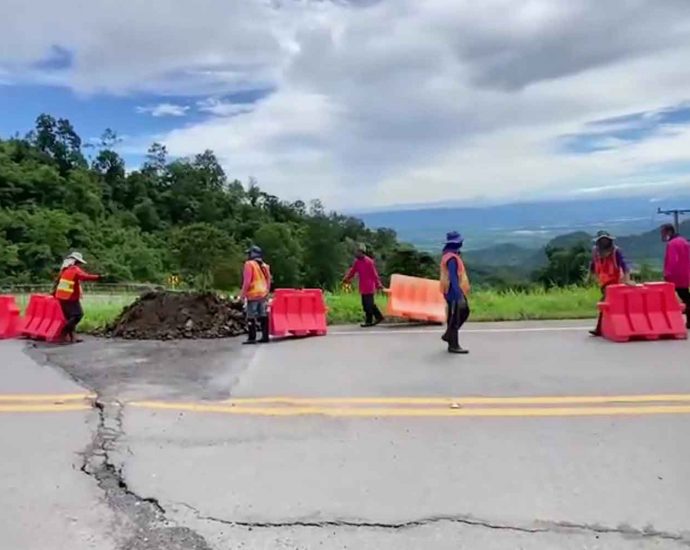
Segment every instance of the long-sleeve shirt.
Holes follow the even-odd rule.
[[[361,258],[357,258],[348,272],[345,278],[345,282],[350,282],[356,275],[359,280],[359,288],[360,294],[365,295],[373,294],[379,289],[383,288],[374,260],[367,256]]]
[[[454,258],[452,258],[447,262],[449,282],[449,289],[445,296],[446,300],[449,302],[458,302],[463,294],[460,285],[458,274],[458,261]]]
[[[690,287],[690,245],[686,239],[680,236],[675,236],[667,244],[664,263],[664,277],[666,281],[674,284],[676,288],[686,289]]]
[[[78,265],[73,265],[62,270],[59,279],[66,279],[74,283],[72,294],[66,301],[79,301],[81,297],[81,288],[80,281],[97,281],[101,277],[98,275],[91,274],[83,270]]]
[[[625,259],[621,250],[616,247],[615,252],[616,265],[620,268],[622,272],[626,274],[629,273],[629,267]],[[595,274],[595,262],[594,257],[590,263],[590,272]]]

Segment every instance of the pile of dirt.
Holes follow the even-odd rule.
[[[229,300],[212,293],[153,291],[144,294],[132,304],[124,309],[118,318],[106,331],[107,336],[129,339],[152,340],[225,338],[240,335],[246,333],[246,323],[242,302],[238,300]]]

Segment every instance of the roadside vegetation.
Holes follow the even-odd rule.
[[[591,318],[596,317],[596,305],[599,299],[599,290],[595,288],[570,287],[547,290],[537,289],[526,291],[505,291],[479,290],[472,294],[470,305],[472,309],[471,321],[494,321],[549,320]],[[122,309],[136,300],[137,294],[114,294],[90,293],[85,295],[83,304],[86,315],[79,329],[87,332],[97,330],[109,324],[121,313]],[[328,316],[330,324],[355,324],[363,321],[359,295],[355,293],[326,293],[326,299],[329,310]],[[27,300],[27,295],[18,295],[19,306],[25,308]],[[380,308],[385,311],[386,296],[382,295],[377,298]]]
[[[94,330],[111,322],[138,294],[141,284],[180,289],[216,289],[229,294],[239,287],[245,248],[254,243],[262,247],[274,274],[276,288],[320,288],[326,291],[331,324],[361,322],[360,296],[341,293],[338,289],[358,243],[364,243],[376,261],[385,285],[392,273],[437,278],[439,257],[399,241],[393,229],[370,229],[360,219],[325,211],[320,202],[285,201],[262,190],[253,179],[246,184],[228,177],[211,150],[188,158],[169,158],[164,146],[153,143],[143,164],[136,169],[127,168],[118,151],[118,136],[108,129],[97,143],[84,143],[68,120],[40,114],[32,133],[0,141],[0,293],[24,294],[37,286],[50,288],[64,256],[73,248],[86,254],[90,270],[105,276],[105,283],[89,287],[85,300],[85,318],[81,329]],[[538,268],[525,264],[526,277],[518,277],[519,267],[484,266],[467,252],[467,263],[474,290],[471,300],[472,321],[581,318],[595,316],[599,290],[588,287],[587,275],[590,253],[587,235],[558,240],[546,248]],[[657,280],[661,274],[643,266],[638,280]],[[379,304],[384,309],[386,296],[380,296]]]

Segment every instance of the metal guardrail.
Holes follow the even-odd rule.
[[[163,290],[167,288],[163,285],[132,283],[87,283],[83,285],[84,290],[90,294],[139,294],[153,290]],[[20,294],[43,293],[50,293],[53,288],[53,284],[22,284],[4,285],[0,284],[0,294]]]

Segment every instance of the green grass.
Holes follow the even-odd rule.
[[[104,300],[94,300],[98,296],[86,297],[83,303],[84,317],[80,325],[79,330],[87,332],[94,331],[105,327],[117,318],[125,307],[130,304],[136,299],[136,295],[130,296],[119,296]]]
[[[585,288],[573,287],[550,290],[534,290],[527,292],[512,292],[479,291],[470,297],[470,306],[472,310],[471,320],[480,321],[554,320],[563,319],[585,319],[597,317],[597,304],[600,299],[600,290],[596,288]]]
[[[470,298],[471,321],[496,321],[547,320],[592,318],[596,316],[596,305],[601,294],[597,288],[574,288],[548,290],[535,290],[527,292],[501,292],[482,290],[473,293]],[[84,319],[80,325],[80,330],[86,332],[97,330],[112,322],[124,308],[136,299],[136,294],[104,294],[90,293],[85,295],[82,302],[85,314]],[[360,299],[358,293],[340,294],[327,293],[326,298],[329,311],[328,316],[330,324],[354,324],[363,321]],[[380,309],[385,312],[387,297],[381,294],[376,300]],[[16,300],[22,309],[27,305],[28,295],[19,295]]]
[[[565,289],[541,290],[534,290],[527,292],[479,290],[470,295],[471,321],[506,321],[576,319],[594,318],[597,313],[596,305],[600,298],[600,291],[596,288],[585,288],[574,287]],[[362,314],[359,295],[355,293],[348,294],[327,294],[330,324],[346,324],[362,322]],[[387,299],[384,294],[376,298],[380,310],[385,311]]]
[[[137,294],[106,294],[90,293],[83,296],[82,303],[85,315],[79,326],[79,330],[83,332],[90,332],[104,327],[115,319],[121,312],[124,307],[130,304],[137,298]],[[24,294],[14,296],[18,305],[23,312],[28,302],[29,296]]]

